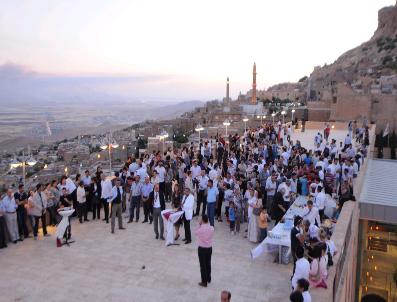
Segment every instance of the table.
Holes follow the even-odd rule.
[[[69,225],[69,218],[75,211],[76,210],[70,207],[64,207],[66,208],[59,209],[58,212],[62,217],[62,218],[61,222],[57,225],[56,234],[57,246],[59,246],[59,243],[60,241],[63,237],[66,230]]]
[[[290,232],[293,227],[293,222],[294,216],[302,216],[306,214],[307,210],[306,205],[308,200],[306,196],[298,196],[297,198],[287,211],[284,216],[284,222],[279,222],[272,230],[268,232],[268,236],[255,248],[251,250],[251,256],[253,260],[258,257],[263,253],[271,250],[268,246],[278,246],[279,260],[280,265],[281,263],[282,246],[291,248]],[[330,212],[336,207],[336,203],[329,194],[327,195],[326,204],[326,212]]]
[[[184,211],[177,211],[170,209],[166,209],[161,212],[161,213],[164,223],[166,223],[166,238],[165,242],[166,246],[174,245],[174,225],[184,213]]]

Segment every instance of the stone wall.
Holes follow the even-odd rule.
[[[337,89],[336,100],[331,103],[331,114],[330,119],[338,121],[361,120],[364,116],[370,119],[371,115],[371,107],[372,101],[371,95],[362,95],[355,92],[351,89],[351,87],[344,84],[338,84]]]
[[[307,106],[308,108],[308,120],[311,121],[326,121],[330,120],[331,108],[330,109],[331,106],[330,101],[318,101],[314,102],[308,102]]]

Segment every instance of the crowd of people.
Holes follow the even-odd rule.
[[[166,207],[184,211],[184,215],[175,225],[175,241],[180,239],[180,228],[184,228],[184,242],[189,245],[192,241],[190,222],[195,216],[199,216],[213,228],[217,224],[227,224],[232,237],[241,234],[252,242],[260,242],[266,238],[269,225],[283,221],[284,215],[297,196],[307,196],[307,213],[301,217],[295,217],[294,226],[291,232],[291,253],[294,264],[292,286],[295,295],[307,296],[309,286],[326,287],[327,267],[333,253],[329,230],[321,226],[325,220],[336,220],[345,201],[354,199],[354,180],[365,158],[369,141],[368,125],[356,126],[357,132],[353,131],[353,124],[349,124],[345,140],[341,143],[332,138],[332,130],[328,123],[314,138],[313,147],[307,150],[299,141],[292,141],[292,126],[279,124],[265,123],[258,127],[247,129],[241,137],[236,133],[226,137],[218,136],[200,140],[198,147],[192,143],[182,148],[129,157],[124,166],[108,178],[99,167],[94,171],[85,171],[84,175],[76,175],[73,179],[65,175],[61,179],[26,189],[21,183],[17,189],[9,188],[6,195],[0,203],[0,248],[7,247],[6,236],[14,243],[30,237],[32,231],[34,239],[38,238],[38,227],[41,220],[43,236],[48,236],[46,224],[55,225],[59,222],[58,208],[73,206],[77,211],[77,217],[80,223],[98,219],[111,224],[110,231],[115,233],[115,221],[117,216],[119,229],[124,231],[123,218],[129,223],[139,222],[153,224],[155,239],[164,239],[164,223],[161,213]],[[210,271],[211,251],[205,250],[200,253],[203,260],[201,287],[211,282]],[[337,207],[332,216],[328,218],[324,211],[327,193],[337,201]],[[203,244],[202,248],[212,248],[211,228],[204,231],[197,230],[195,234],[205,233],[200,240]]]

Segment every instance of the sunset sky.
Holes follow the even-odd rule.
[[[232,97],[236,97],[240,90],[244,92],[250,88],[252,65],[256,60],[259,89],[284,81],[297,81],[300,77],[310,74],[314,66],[333,62],[339,55],[369,39],[377,27],[377,12],[382,7],[395,4],[395,0],[336,0],[332,1],[312,0],[299,1],[293,0],[249,0],[245,1],[223,0],[204,0],[200,1],[182,0],[136,0],[70,0],[66,1],[46,0],[25,1],[19,0],[0,0],[0,65],[11,63],[47,76],[79,77],[103,76],[107,79],[127,77],[146,79],[139,83],[122,81],[116,85],[113,81],[111,91],[122,92],[136,97],[149,98],[163,97],[181,100],[223,98],[225,89],[224,84],[226,77],[230,76]]]

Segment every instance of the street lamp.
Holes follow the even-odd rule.
[[[294,118],[295,109],[293,109],[291,110],[292,114],[292,117],[291,118],[293,124]]]
[[[284,123],[284,117],[286,113],[287,112],[283,110],[281,113],[281,114],[283,118],[283,125]]]
[[[197,131],[199,135],[199,145],[200,143],[200,135],[202,130],[203,132],[204,128],[199,124],[198,124],[195,129],[196,133]]]
[[[231,123],[227,120],[226,119],[223,123],[224,127],[225,125],[226,131],[226,137],[228,137],[228,130],[227,132],[228,126],[230,126]]]
[[[25,185],[26,175],[26,165],[31,166],[33,166],[38,162],[31,156],[28,158],[25,157],[24,150],[22,153],[22,159],[23,160],[19,161],[15,158],[11,161],[10,165],[12,169],[22,166],[22,173],[23,185]]]
[[[274,118],[276,114],[274,113],[272,113],[271,115],[272,117],[273,123],[274,125]]]
[[[247,126],[246,125],[249,120],[246,116],[245,118],[243,118],[245,132],[244,132],[245,134],[247,130]]]
[[[112,168],[111,153],[112,149],[118,148],[119,146],[119,144],[113,139],[112,134],[113,133],[109,133],[109,134],[104,141],[103,141],[101,146],[99,147],[103,150],[104,150],[108,149],[109,157],[109,174],[111,177],[112,172]]]

